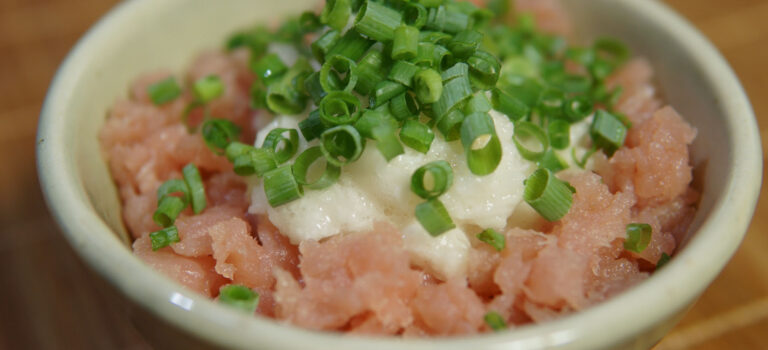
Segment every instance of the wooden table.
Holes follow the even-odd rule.
[[[46,89],[58,65],[79,36],[114,4],[116,0],[0,0],[0,163],[6,166],[0,173],[0,349],[104,349],[108,348],[145,349],[150,348],[129,321],[120,303],[98,286],[103,283],[90,272],[71,250],[50,218],[42,201],[35,170],[34,146],[37,118]],[[768,197],[763,190],[756,214],[744,243],[731,262],[680,324],[662,342],[656,349],[768,349],[768,234]],[[667,0],[671,5],[686,16],[714,42],[730,61],[752,99],[764,142],[768,137],[768,0]]]

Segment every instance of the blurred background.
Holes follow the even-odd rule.
[[[0,349],[151,349],[136,329],[125,301],[118,297],[77,258],[50,217],[44,204],[37,179],[34,148],[37,119],[46,90],[58,66],[77,39],[96,21],[115,4],[117,0],[0,0],[0,162],[4,167],[0,172]],[[655,349],[768,349],[768,210],[768,197],[764,188],[751,226],[743,244],[730,263],[683,320]],[[668,4],[690,20],[721,50],[739,76],[751,99],[757,116],[764,147],[768,137],[768,0],[665,0]]]

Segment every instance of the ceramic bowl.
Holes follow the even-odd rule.
[[[195,0],[133,0],[119,4],[84,36],[62,64],[50,88],[40,120],[38,147],[39,176],[49,205],[72,246],[88,264],[126,296],[183,334],[190,334],[209,343],[228,348],[303,349],[475,349],[647,349],[664,335],[718,274],[738,247],[753,213],[761,181],[761,149],[755,119],[748,100],[737,78],[717,50],[691,25],[660,2],[649,0],[564,0],[582,37],[609,34],[626,40],[637,54],[648,58],[657,71],[658,83],[665,98],[699,130],[692,150],[697,180],[703,195],[688,237],[670,263],[648,280],[607,302],[558,320],[501,333],[450,339],[406,340],[391,338],[365,338],[307,331],[261,318],[247,316],[193,293],[151,269],[131,254],[129,244],[120,238],[124,232],[117,193],[99,149],[97,134],[113,101],[126,94],[128,83],[142,72],[163,67],[182,70],[200,50],[219,47],[228,34],[258,22],[269,22],[313,6],[314,0],[271,1],[267,0],[239,0],[217,1]]]

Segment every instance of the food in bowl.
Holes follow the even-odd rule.
[[[227,51],[202,54],[182,80],[164,71],[143,76],[134,84],[128,99],[116,102],[101,133],[101,142],[122,199],[124,222],[135,239],[132,249],[140,259],[191,289],[241,309],[310,329],[410,336],[469,334],[548,320],[592,306],[644,280],[670,258],[692,219],[698,195],[692,188],[688,148],[696,133],[671,107],[663,106],[653,86],[651,65],[639,58],[631,59],[623,43],[605,37],[586,47],[564,45],[570,31],[567,17],[554,1],[517,1],[513,12],[500,1],[478,6],[463,1],[377,2],[329,1],[319,16],[310,11],[271,30],[261,27],[235,35],[227,43]]]

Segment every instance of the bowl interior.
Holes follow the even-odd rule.
[[[122,3],[86,35],[64,63],[51,88],[42,114],[39,151],[40,174],[49,204],[76,249],[95,268],[135,300],[179,326],[225,346],[244,347],[255,344],[288,346],[297,349],[321,341],[342,348],[401,346],[420,348],[430,343],[346,338],[298,330],[265,320],[248,318],[220,307],[157,274],[131,255],[122,222],[118,196],[100,151],[97,134],[112,103],[126,96],[128,84],[140,73],[164,67],[180,73],[200,51],[220,47],[229,33],[260,23],[275,23],[287,14],[295,14],[316,4],[315,0],[272,1],[262,0],[231,0],[224,2],[197,0],[136,0]],[[519,331],[441,343],[449,348],[488,347],[504,343],[542,347],[547,346],[601,348],[625,342],[672,315],[692,301],[716,275],[739,244],[753,211],[760,183],[760,148],[753,115],[742,89],[723,59],[693,28],[656,1],[564,0],[573,17],[581,37],[588,38],[607,34],[625,39],[639,56],[647,57],[655,68],[661,91],[668,102],[699,130],[692,152],[702,196],[691,232],[695,232],[664,271],[630,291],[592,309],[542,326],[523,327]],[[621,325],[633,311],[639,314],[634,325]],[[566,338],[552,336],[571,329]],[[699,261],[703,254],[710,256],[708,263]],[[729,233],[717,243],[719,232]],[[610,324],[611,335],[603,334]],[[154,287],[137,288],[137,283]],[[636,344],[650,344],[654,338]],[[655,307],[643,308],[638,302]]]

